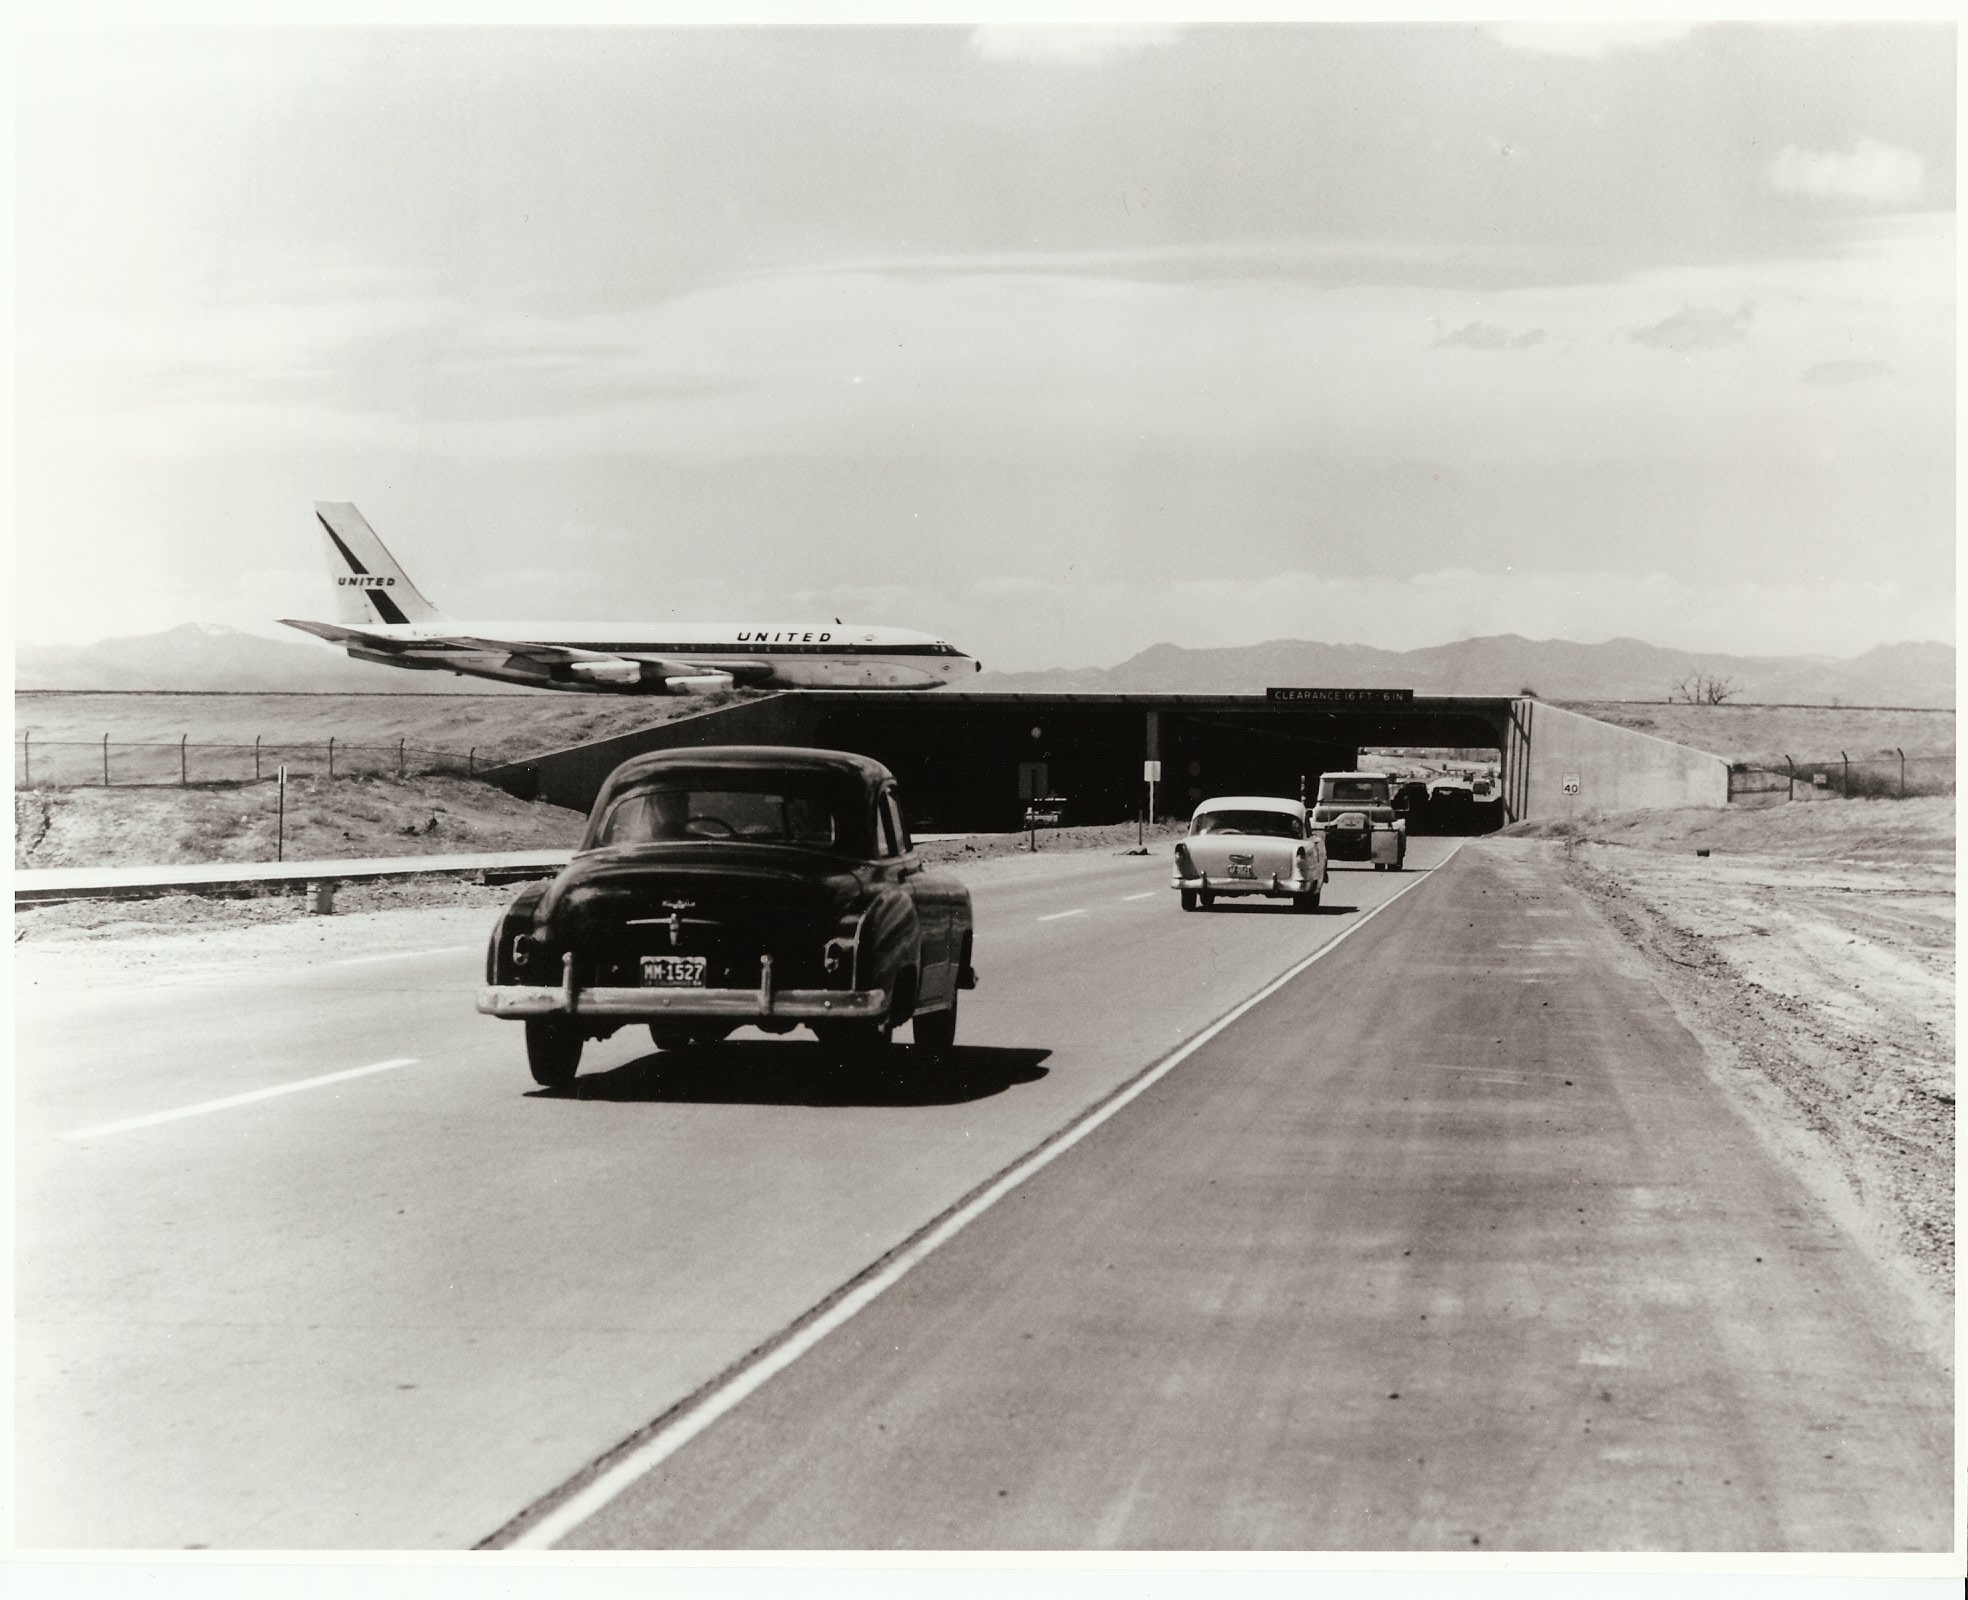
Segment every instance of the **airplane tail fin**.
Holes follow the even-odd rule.
[[[420,593],[352,503],[315,502],[315,513],[326,542],[330,574],[336,587],[339,620],[353,625],[418,622],[438,617],[437,609]]]

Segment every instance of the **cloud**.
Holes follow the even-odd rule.
[[[1850,153],[1809,151],[1793,145],[1785,147],[1771,166],[1770,180],[1777,192],[1830,200],[1849,200],[1873,204],[1903,204],[1917,199],[1923,191],[1924,163],[1917,153],[1863,137]]]
[[[1635,342],[1655,348],[1682,351],[1717,348],[1733,343],[1746,343],[1747,328],[1753,314],[1749,304],[1732,313],[1710,308],[1689,306],[1658,323],[1631,331],[1629,336]]]
[[[1008,26],[981,26],[969,36],[969,47],[989,62],[1033,61],[1051,65],[1088,66],[1101,64],[1126,54],[1167,46],[1175,41],[1178,30],[1172,27]]]
[[[1543,342],[1545,335],[1543,328],[1531,329],[1515,335],[1507,329],[1478,321],[1444,335],[1438,330],[1430,348],[1453,346],[1489,351],[1529,348]]]
[[[1491,25],[1484,30],[1497,42],[1508,48],[1533,53],[1558,55],[1582,59],[1595,59],[1621,51],[1656,50],[1680,41],[1693,31],[1693,23],[1666,22],[1662,23],[1510,23]]]
[[[1835,360],[1815,364],[1804,371],[1801,377],[1803,383],[1817,385],[1843,386],[1883,378],[1889,375],[1891,370],[1887,363],[1875,360]]]

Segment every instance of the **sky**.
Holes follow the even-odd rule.
[[[777,622],[831,617],[925,629],[1006,670],[1110,665],[1158,641],[1197,647],[1300,638],[1402,649],[1495,633],[1733,652],[1853,655],[1886,641],[1954,638],[1955,30],[1946,26],[968,26],[26,30],[16,34],[16,636],[64,644],[208,621],[280,636],[277,618],[334,616],[310,503],[354,500],[428,597],[454,617]]]

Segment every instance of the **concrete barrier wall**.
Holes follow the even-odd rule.
[[[1721,757],[1537,701],[1520,700],[1505,763],[1514,819],[1545,819],[1573,812],[1625,810],[1696,805],[1726,806],[1729,796],[1729,764]],[[1565,792],[1567,778],[1577,779],[1578,794]]]

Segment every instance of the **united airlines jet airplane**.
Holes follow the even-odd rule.
[[[458,622],[445,618],[419,592],[352,503],[315,503],[338,596],[339,624],[281,618],[283,623],[344,647],[351,658],[403,668],[452,672],[563,690],[624,693],[703,693],[732,687],[860,689],[931,689],[968,677],[982,665],[943,641],[918,632],[853,624],[560,624],[521,622]]]

